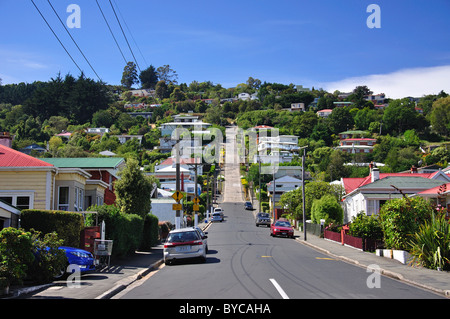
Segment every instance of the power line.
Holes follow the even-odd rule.
[[[148,64],[144,56],[137,43],[137,42],[134,37],[130,29],[127,24],[125,19],[122,14],[118,5],[116,1],[114,0],[114,3],[117,8],[118,11],[127,29],[131,36],[131,37],[139,52],[147,67],[148,67]]]
[[[77,63],[75,61],[71,55],[65,47],[50,25],[45,18],[33,0],[31,0],[31,1],[36,9],[39,13],[56,38],[65,51],[69,56],[73,62],[77,67],[81,73],[84,73]]]
[[[98,1],[99,0],[96,0],[97,5],[103,17],[114,40],[122,56],[125,63],[126,64],[128,62],[123,53],[111,28],[104,14]]]
[[[140,72],[141,72],[141,70],[133,52],[133,51],[129,43],[125,33],[123,29],[119,19],[117,15],[113,5],[111,1],[112,0],[109,0],[110,5],[113,10],[114,14],[122,32],[133,57]]]
[[[92,70],[96,75],[99,80],[100,82],[101,80],[99,76],[89,61],[86,57],[83,52],[80,48],[77,43],[74,39],[70,33],[67,29],[65,25],[51,3],[50,0],[47,0],[53,11],[58,18],[60,22],[66,31],[67,33],[74,43]]]

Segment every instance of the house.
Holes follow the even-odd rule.
[[[188,130],[192,129],[198,131],[205,130],[212,126],[211,124],[200,121],[188,121],[180,122],[182,121],[178,122],[172,122],[161,124],[160,128],[161,132],[161,136],[171,136],[173,132],[176,128],[183,128]]]
[[[431,202],[435,207],[440,208],[445,208],[447,211],[447,217],[450,217],[450,183],[447,183],[425,190],[411,196],[419,196],[424,198]]]
[[[342,185],[345,189],[345,193],[342,204],[344,211],[344,222],[348,222],[355,216],[362,211],[369,215],[378,214],[382,205],[389,200],[403,197],[402,193],[406,195],[412,195],[441,185],[450,182],[450,178],[441,171],[429,174],[420,174],[413,171],[409,173],[380,173],[378,168],[371,167],[371,172],[369,176],[365,178],[342,178]],[[399,188],[402,192],[398,191]]]
[[[111,205],[115,203],[116,197],[114,191],[114,183],[118,178],[118,173],[126,164],[124,158],[114,157],[110,157],[108,158],[46,158],[42,160],[60,169],[81,169],[89,174],[85,184],[84,208],[94,205],[100,205],[104,204]]]
[[[106,128],[102,127],[100,128],[87,128],[86,133],[91,134],[96,134],[103,135],[110,132],[109,128]]]
[[[349,153],[355,154],[356,153],[372,153],[377,140],[376,139],[368,138],[351,138],[347,139],[344,139],[340,140],[339,146],[335,148],[344,152]]]
[[[84,198],[86,191],[89,187],[88,180],[93,176],[86,171],[80,168],[59,168],[45,161],[33,157],[0,144],[0,201],[19,210],[26,209],[58,210],[75,211],[82,211],[86,208]],[[2,211],[2,220],[3,225],[12,223],[12,218],[15,211],[3,206]],[[98,185],[100,194],[103,190],[103,196],[106,185]],[[9,219],[5,219],[5,210],[11,213]]]
[[[351,102],[347,102],[340,101],[336,102],[333,102],[334,107],[346,107],[351,106],[355,103]]]
[[[331,115],[332,111],[331,109],[325,109],[321,110],[316,113],[318,117],[327,118]]]
[[[258,138],[258,143],[257,150],[259,155],[255,155],[254,162],[258,162],[258,158],[263,163],[270,163],[273,159],[274,156],[278,158],[278,162],[282,163],[286,163],[292,162],[293,156],[298,154],[300,148],[298,145],[298,137],[294,135],[282,135],[280,136],[262,136]]]
[[[303,103],[292,103],[291,105],[291,109],[289,110],[294,111],[300,111],[305,112],[306,108],[305,110],[305,104]]]
[[[270,209],[272,210],[273,204],[273,197],[275,193],[275,208],[282,208],[278,203],[282,195],[287,192],[292,191],[302,186],[302,180],[288,175],[275,179],[275,183],[274,181],[267,183],[267,193],[268,193]],[[275,192],[274,189],[274,183],[275,185]]]
[[[47,149],[37,144],[32,144],[20,149],[21,152],[26,154],[28,155],[37,154],[41,155],[47,151]]]
[[[143,135],[128,135],[122,134],[124,135],[113,135],[118,138],[119,142],[122,144],[124,144],[130,140],[134,139],[138,140],[139,144],[142,144]]]
[[[196,175],[195,174],[195,169],[193,164],[199,163],[197,162],[199,161],[194,158],[180,158],[180,167],[186,170],[189,170],[192,176]],[[175,167],[175,163],[176,161],[174,157],[169,157],[158,165],[155,166],[155,172],[157,172],[164,168],[171,167],[171,168]],[[197,174],[199,175],[203,175],[203,166],[198,164],[197,169]]]

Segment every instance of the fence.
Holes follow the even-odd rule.
[[[313,235],[321,237],[320,236],[322,235],[323,231],[323,226],[319,224],[308,223],[307,221],[306,225],[306,229],[307,233],[313,234]]]
[[[381,241],[372,239],[365,239],[348,235],[343,232],[333,232],[325,229],[324,234],[324,238],[333,241],[358,249],[365,251],[369,251],[374,252],[382,243]]]

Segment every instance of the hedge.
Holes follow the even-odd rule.
[[[157,245],[159,240],[159,230],[158,219],[155,215],[149,214],[145,217],[144,223],[142,240],[141,242],[140,249],[146,251],[150,250],[153,246]]]
[[[48,210],[23,210],[21,213],[21,227],[26,230],[30,230],[33,229],[40,232],[45,235],[53,232],[57,233],[59,238],[63,240],[63,245],[77,248],[80,247],[80,233],[84,228],[84,220],[83,215],[79,213],[71,212]]]

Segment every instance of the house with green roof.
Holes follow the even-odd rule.
[[[92,176],[86,181],[85,198],[85,202],[84,206],[87,208],[93,205],[100,205],[104,204],[111,205],[115,203],[116,197],[114,191],[114,183],[118,178],[118,173],[126,164],[125,159],[120,157],[101,157],[97,158],[93,157],[91,158],[43,158],[42,160],[58,168],[78,168],[87,172]],[[102,195],[102,189],[104,189],[104,193]]]
[[[439,187],[447,182],[443,180],[423,177],[418,174],[410,174],[401,176],[387,176],[383,178],[376,178],[371,182],[356,188],[352,191],[344,196],[342,204],[344,211],[344,222],[348,222],[359,213],[363,212],[367,215],[377,215],[382,205],[389,200],[413,195],[435,187]]]

